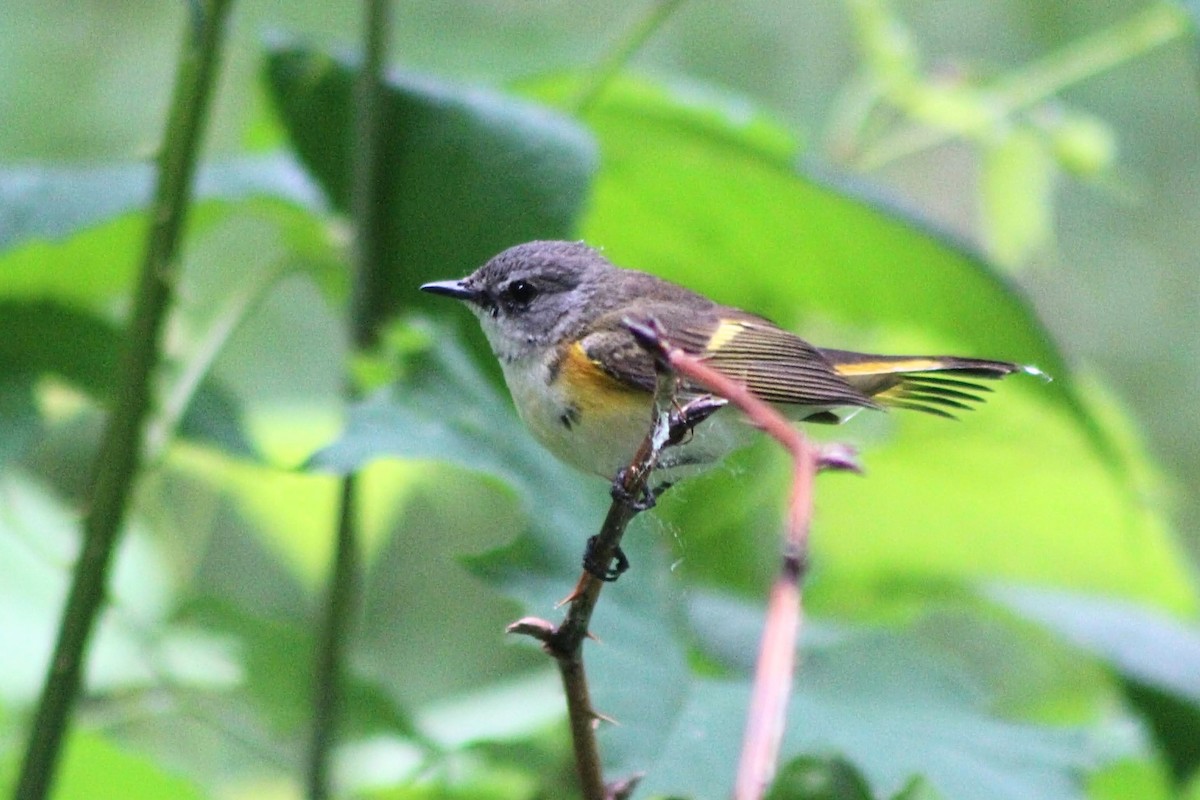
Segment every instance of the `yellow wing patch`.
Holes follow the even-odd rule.
[[[716,352],[731,342],[734,338],[747,329],[747,325],[741,321],[725,319],[721,321],[705,346],[706,351],[710,353]]]

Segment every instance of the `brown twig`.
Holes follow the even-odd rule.
[[[564,621],[556,627],[544,620],[528,617],[509,625],[507,632],[532,636],[542,642],[543,649],[555,658],[563,683],[578,775],[584,800],[619,800],[631,793],[641,775],[631,777],[605,785],[594,728],[602,717],[592,707],[582,656],[582,642],[588,635],[589,623],[604,583],[586,568],[566,601],[569,605]],[[662,447],[679,436],[679,431],[690,423],[686,408],[673,410],[676,382],[673,375],[665,371],[660,373],[655,397],[653,426],[629,465],[614,482],[613,501],[600,531],[590,545],[590,560],[605,570],[612,564],[628,524],[645,506],[640,500],[648,494],[648,481]]]
[[[527,617],[509,626],[508,632],[532,636],[542,642],[543,649],[556,660],[563,683],[578,773],[584,800],[621,800],[632,793],[642,775],[634,775],[606,785],[603,778],[595,731],[597,723],[605,718],[592,708],[582,655],[582,642],[589,634],[590,619],[605,582],[595,576],[594,569],[605,574],[616,557],[622,537],[630,521],[649,505],[643,499],[650,497],[649,480],[662,449],[682,440],[689,430],[726,402],[709,397],[701,397],[682,405],[676,403],[677,378],[664,362],[658,372],[652,426],[630,463],[614,480],[613,500],[600,531],[589,545],[588,561],[593,567],[583,571],[576,586],[564,602],[569,605],[565,618],[557,627],[543,620]]]

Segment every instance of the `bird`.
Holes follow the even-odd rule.
[[[561,461],[584,472],[611,479],[627,466],[650,429],[656,380],[654,357],[638,343],[628,324],[654,321],[670,344],[702,359],[712,368],[740,382],[795,421],[835,424],[863,409],[903,409],[949,418],[978,404],[991,389],[982,382],[1021,372],[1045,377],[1036,367],[1003,360],[944,355],[881,355],[815,346],[762,316],[722,304],[692,290],[647,273],[615,266],[598,250],[581,241],[536,241],[509,247],[463,278],[424,283],[422,291],[459,300],[476,316],[501,368],[518,414],[536,439]],[[685,441],[662,452],[656,470],[675,478],[705,469],[752,439],[753,428],[724,407],[699,424]],[[707,394],[705,389],[685,382],[680,388],[680,400]]]

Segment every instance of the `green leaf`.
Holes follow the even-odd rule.
[[[833,630],[818,625],[806,632],[806,647],[798,669],[783,748],[785,758],[801,755],[843,758],[859,769],[875,792],[887,798],[906,791],[928,796],[911,777],[918,774],[938,796],[962,800],[996,800],[1013,797],[1062,800],[1086,797],[1081,777],[1116,758],[1140,752],[1141,745],[1127,720],[1108,721],[1085,727],[1040,726],[997,717],[990,711],[993,700],[961,665],[952,644],[940,641],[935,630],[873,631]],[[649,768],[643,791],[701,798],[723,796],[732,783],[749,693],[748,683],[732,678],[693,680],[686,702],[664,750]],[[762,627],[757,611],[723,600],[722,609],[706,602],[704,615],[693,618],[703,651],[736,675],[743,673],[755,649],[745,647]]]
[[[232,393],[216,381],[209,379],[201,383],[193,395],[179,424],[177,434],[184,439],[216,446],[228,453],[246,458],[257,458],[259,454],[254,444],[248,439],[240,402]]]
[[[825,757],[801,756],[791,760],[781,768],[767,795],[767,800],[873,800],[881,796],[872,792],[865,778],[856,767],[840,757],[835,756]],[[922,777],[914,777],[895,794],[890,796],[893,800],[937,800],[941,797]]]
[[[416,708],[448,694],[479,691],[481,681],[501,681],[507,675],[547,666],[545,657],[531,648],[501,646],[504,627],[523,614],[518,604],[498,597],[496,592],[462,567],[462,552],[478,553],[507,543],[524,528],[525,517],[508,491],[499,491],[495,479],[480,479],[455,468],[377,464],[359,472],[358,482],[365,509],[377,504],[388,506],[382,527],[363,533],[381,540],[377,548],[368,548],[362,595],[363,618],[355,644],[355,657],[376,681],[388,687],[397,698]],[[494,709],[497,720],[515,721],[521,716],[511,708]],[[383,486],[390,470],[401,489],[389,493]],[[478,698],[470,706],[482,715],[489,704]],[[549,690],[559,712],[557,686]],[[436,609],[429,601],[439,597]]]
[[[545,729],[537,736],[527,740],[508,742],[483,742],[471,748],[471,752],[479,754],[488,760],[489,773],[497,768],[529,777],[537,783],[539,792],[531,793],[531,797],[548,798],[562,796],[577,783],[571,751],[569,736],[561,724]]]
[[[23,374],[31,377],[41,373],[52,373],[94,397],[107,397],[112,387],[117,366],[119,334],[109,323],[90,314],[47,301],[17,302],[0,300],[0,369],[9,374]]]
[[[144,214],[133,211],[54,240],[29,239],[0,254],[0,297],[13,301],[46,301],[107,316],[132,289],[138,260],[145,242],[146,224]],[[235,217],[243,225],[258,221],[273,225],[272,236],[288,246],[294,268],[306,268],[332,293],[344,291],[345,280],[333,276],[327,255],[328,243],[315,241],[313,217],[288,203],[269,199],[247,199],[236,203],[218,200],[199,201],[189,211],[189,243],[194,246],[214,226]],[[192,259],[191,249],[184,258]]]
[[[1088,787],[1090,800],[1128,800],[1133,797],[1142,800],[1180,800],[1181,795],[1173,789],[1168,769],[1160,760],[1140,760],[1126,759],[1115,761],[1091,776]]]
[[[1147,503],[1156,490],[1137,439],[1102,389],[1074,375],[1021,293],[980,258],[924,226],[829,181],[795,169],[777,143],[763,145],[762,120],[738,107],[723,113],[692,95],[683,98],[630,81],[617,81],[585,117],[601,145],[601,166],[584,225],[585,236],[618,264],[656,272],[719,299],[793,324],[818,344],[879,352],[951,352],[1037,364],[1056,378],[1049,385],[1018,375],[999,384],[987,405],[954,424],[909,413],[863,414],[837,430],[819,432],[861,445],[868,478],[833,476],[820,480],[814,544],[818,568],[858,584],[846,601],[860,606],[864,588],[901,580],[958,580],[992,576],[1108,591],[1182,610],[1195,608],[1197,598],[1160,510]],[[729,538],[781,505],[761,495],[786,483],[778,467],[767,475],[756,467],[754,482],[719,474],[692,491],[705,502],[670,501],[698,578],[722,558]],[[539,96],[554,98],[570,92],[568,81],[540,87]],[[747,584],[762,578],[744,573],[737,578]]]
[[[527,771],[501,770],[493,768],[474,775],[436,776],[424,782],[389,788],[361,791],[354,796],[367,800],[537,800],[546,796],[537,784],[536,776]]]
[[[0,169],[0,252],[28,239],[54,240],[65,238],[83,229],[145,207],[153,190],[154,168],[149,163],[120,163],[93,167],[66,167],[54,165],[10,166]],[[319,193],[293,159],[283,153],[264,156],[241,157],[202,164],[197,173],[194,197],[197,201],[219,198],[233,200],[254,196],[271,196],[311,207],[320,206]]]
[[[0,255],[0,295],[11,301],[46,301],[98,313],[110,309],[114,299],[123,297],[131,291],[138,254],[145,236],[145,223],[143,215],[132,213],[81,231],[61,241],[29,240]],[[211,218],[211,209],[201,206],[193,210],[192,223],[202,225]]]
[[[39,423],[39,419],[29,381],[4,369],[0,369],[0,419],[4,419],[4,425],[0,429],[0,469],[9,460],[20,456],[33,439]]]
[[[556,599],[555,591],[562,592],[580,563],[583,541],[598,528],[608,503],[605,483],[566,471],[524,430],[509,401],[483,374],[451,330],[440,328],[425,336],[431,348],[414,354],[404,366],[401,380],[351,407],[343,435],[309,459],[307,469],[346,474],[380,457],[443,461],[497,478],[517,490],[529,515],[529,535],[514,543],[503,558],[486,556],[476,561],[476,567],[516,593],[527,605],[536,606]],[[528,553],[534,569],[548,582],[535,590],[528,584],[529,576],[503,566],[506,558],[517,557],[522,547],[536,548]],[[505,584],[508,577],[514,577],[521,586]]]
[[[321,385],[312,363],[296,364],[297,359],[315,357],[309,329],[296,326],[288,337],[272,337],[265,365],[262,341],[229,357],[230,340],[237,344],[244,327],[259,334],[262,308],[273,308],[279,295],[289,294],[287,313],[301,314],[306,308],[296,302],[293,275],[311,280],[327,295],[344,296],[346,279],[325,221],[290,203],[265,197],[237,201],[204,201],[192,209],[188,252],[181,267],[179,301],[172,313],[172,346],[164,361],[162,390],[155,425],[170,424],[186,439],[204,442],[243,457],[261,457],[246,431],[247,400],[257,400],[265,387],[273,390],[286,380],[311,392]],[[40,374],[54,374],[94,398],[105,401],[115,384],[121,344],[121,322],[113,310],[123,308],[135,277],[134,266],[146,231],[143,214],[130,214],[81,231],[61,241],[28,241],[0,256],[0,305],[4,310],[1,324],[0,371],[19,370],[27,382]],[[328,301],[313,291],[323,313]],[[157,442],[164,430],[155,429],[151,438]],[[336,390],[338,375],[329,378]],[[331,319],[326,312],[316,323]],[[320,332],[323,343],[332,338]]]
[[[212,598],[201,598],[191,603],[182,611],[181,619],[200,625],[206,630],[233,636],[241,645],[241,666],[244,671],[244,690],[276,732],[294,736],[305,730],[311,718],[312,665],[310,655],[313,649],[312,624],[270,617]],[[414,729],[409,715],[381,685],[354,667],[344,677],[345,735],[355,737],[381,733],[412,734]]]
[[[919,776],[913,778],[903,789],[894,796],[894,800],[941,800],[941,797],[925,779]]]
[[[445,461],[493,476],[516,488],[527,517],[527,530],[509,546],[468,560],[473,570],[539,616],[560,614],[553,605],[574,586],[586,539],[598,530],[610,498],[607,483],[567,472],[523,430],[509,402],[479,370],[448,330],[430,336],[436,346],[407,363],[402,380],[351,409],[344,436],[312,457],[309,469],[347,471],[380,457]],[[622,543],[637,572],[637,580],[624,579],[606,590],[593,620],[592,631],[607,642],[588,653],[594,705],[624,724],[602,730],[605,763],[617,774],[643,768],[649,756],[661,748],[686,697],[687,665],[675,621],[681,615],[679,582],[673,580],[662,539],[652,538],[654,524],[636,520]]]
[[[41,375],[52,374],[99,401],[107,401],[115,389],[120,357],[121,335],[109,322],[90,313],[45,300],[24,302],[0,300],[0,379],[10,392],[31,392],[33,383]],[[233,453],[250,456],[255,450],[245,437],[238,401],[212,379],[200,383],[180,422],[180,434],[192,440],[216,444]],[[19,437],[21,416],[13,417],[8,436]],[[31,408],[27,406],[25,421],[29,425]]]
[[[1131,701],[1147,717],[1179,783],[1187,779],[1200,767],[1200,627],[1186,625],[1153,609],[1116,600],[1033,588],[995,587],[986,591],[989,597],[1064,638],[1068,642],[1108,663],[1122,677]]]
[[[375,302],[374,318],[427,300],[414,290],[423,281],[463,275],[506,246],[536,238],[561,238],[573,233],[595,166],[594,145],[586,132],[573,122],[550,111],[488,91],[469,90],[412,75],[392,74],[386,84],[382,108],[381,191],[382,216],[388,221],[382,253],[388,253],[387,280]],[[351,139],[355,65],[299,45],[283,44],[270,49],[266,69],[274,99],[297,152],[338,209],[348,209],[353,143]]]
[[[792,760],[782,767],[767,794],[767,800],[875,800],[864,778],[851,764],[840,758],[820,758],[808,756],[802,756]]]
[[[171,772],[152,759],[127,751],[109,740],[94,733],[78,730],[71,733],[66,744],[62,767],[55,781],[54,799],[59,800],[161,800],[168,797],[174,800],[202,800],[206,795],[192,782]],[[16,777],[16,757],[0,765],[0,786],[6,794]]]
[[[78,550],[77,513],[16,469],[0,472],[0,491],[5,499],[5,513],[0,516],[0,696],[24,703],[34,700],[51,655],[59,612],[69,584],[69,571]],[[134,523],[123,538],[115,558],[108,590],[109,611],[100,619],[88,659],[88,684],[98,692],[137,688],[155,679],[163,652],[170,646],[171,632],[160,629],[153,641],[146,632],[163,623],[173,598],[164,549]]]
[[[445,750],[467,747],[476,752],[486,753],[499,760],[529,761],[535,758],[548,762],[565,763],[570,749],[569,737],[562,728],[565,723],[560,674],[542,656],[539,669],[531,670],[516,678],[477,686],[444,700],[425,704],[417,721],[429,737]]]

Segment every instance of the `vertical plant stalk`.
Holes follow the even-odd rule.
[[[379,188],[384,70],[391,17],[390,0],[364,0],[363,60],[355,90],[354,155],[350,204],[354,223],[354,265],[347,325],[353,351],[360,352],[374,345],[379,318],[379,304],[386,275],[383,269],[384,217]],[[356,475],[343,476],[334,555],[327,587],[323,618],[318,632],[313,675],[313,726],[307,768],[308,796],[314,800],[331,797],[330,764],[341,707],[346,665],[347,644],[359,608],[360,566]],[[345,396],[352,401],[358,392],[347,375]]]
[[[348,325],[355,349],[364,350],[374,345],[379,321],[382,317],[388,277],[386,273],[385,233],[387,220],[381,194],[385,67],[391,28],[391,0],[364,0],[365,20],[363,61],[355,89],[354,148],[350,204],[355,226],[354,245],[355,268]]]
[[[118,388],[105,426],[95,464],[83,526],[83,542],[60,625],[57,641],[37,708],[15,795],[18,800],[40,800],[49,794],[74,705],[80,691],[87,648],[104,600],[109,569],[139,469],[155,371],[160,358],[163,323],[172,301],[177,273],[177,252],[191,197],[192,183],[232,0],[210,0],[195,7],[180,57],[162,151],[159,157],[156,188],[149,215],[150,227],[119,372]]]
[[[307,769],[308,796],[314,800],[322,800],[331,796],[330,775],[330,757],[336,738],[337,723],[342,703],[346,645],[358,604],[359,571],[356,475],[350,474],[342,478],[333,560],[328,581],[322,619],[317,638],[313,672],[313,725]]]
[[[573,104],[576,114],[581,115],[586,113],[613,79],[645,43],[666,21],[684,0],[653,0],[652,5],[625,36],[593,69],[582,85]]]

